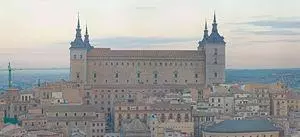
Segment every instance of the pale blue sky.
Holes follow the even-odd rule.
[[[198,40],[202,38],[204,22],[207,18],[210,30],[214,10],[216,10],[220,33],[224,36],[227,43],[226,54],[227,68],[293,68],[300,67],[300,57],[298,54],[300,51],[300,12],[298,7],[300,4],[300,0],[187,0],[1,0],[0,11],[0,38],[1,42],[0,47],[0,68],[7,68],[7,62],[11,61],[14,66],[19,68],[38,67],[69,67],[69,42],[74,39],[77,16],[77,12],[80,11],[80,16],[82,28],[88,23],[91,42],[95,47],[110,47],[114,49],[196,49]]]

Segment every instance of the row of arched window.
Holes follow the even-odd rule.
[[[177,71],[175,71],[174,73],[173,71],[173,76],[174,78],[178,78],[179,75]],[[158,72],[156,71],[153,72],[153,77],[156,78],[158,78]],[[141,76],[141,72],[137,72],[136,74],[137,78],[140,78]],[[93,74],[93,78],[97,78],[97,74],[95,71]],[[115,73],[114,77],[117,78],[119,78],[119,73]],[[194,76],[194,78],[198,78],[198,73],[195,73]],[[79,74],[76,76],[79,77]]]
[[[105,67],[106,66],[110,66],[108,65],[113,66],[148,66],[146,65],[151,66],[198,66],[199,64],[198,62],[194,64],[193,62],[154,62],[148,61],[150,62],[104,62]],[[99,62],[98,65],[101,66],[102,66],[102,62]],[[94,62],[95,67],[97,64],[97,62]]]

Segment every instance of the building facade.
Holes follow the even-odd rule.
[[[209,36],[206,23],[205,26],[204,37],[199,43],[198,49],[192,50],[112,50],[109,48],[95,48],[89,44],[89,36],[87,28],[84,37],[84,41],[82,38],[79,18],[76,33],[76,38],[71,42],[70,53],[70,80],[78,83],[78,86],[86,85],[90,85],[94,88],[101,90],[105,88],[114,88],[134,90],[136,89],[140,90],[144,89],[157,88],[165,90],[168,90],[175,85],[179,88],[184,88],[188,87],[197,88],[202,88],[206,85],[224,83],[225,75],[224,76],[225,62],[225,45],[224,38],[219,33],[217,27],[216,16],[214,16],[214,20],[212,26],[212,31]]]
[[[54,106],[49,106],[45,107],[44,114],[45,112],[47,122],[47,126],[48,128],[59,127],[64,130],[64,136],[69,136],[73,133],[74,129],[82,131],[86,136],[93,137],[104,137],[105,133],[105,117],[103,111],[99,110],[97,107],[90,105],[91,106],[79,105],[52,105]]]
[[[119,131],[121,126],[122,126],[122,121],[127,120],[135,119],[136,118],[146,122],[147,124],[149,116],[155,115],[157,118],[159,122],[163,123],[168,121],[169,120],[173,120],[177,122],[191,122],[192,119],[191,114],[191,105],[189,104],[172,104],[168,102],[161,102],[151,103],[153,104],[139,102],[133,103],[126,103],[122,102],[115,105],[115,112],[114,121],[115,131]]]
[[[210,111],[216,113],[220,115],[232,115],[234,112],[234,99],[233,95],[229,93],[215,92],[214,94],[213,92],[209,98],[209,101]]]
[[[171,133],[166,133],[164,132],[172,130],[179,131],[180,134],[184,134],[188,136],[194,136],[194,123],[192,122],[177,122],[173,120],[169,120],[169,121],[163,123],[159,122],[156,123],[149,128],[152,129],[154,133],[152,137],[163,137],[167,135],[165,134],[169,134]],[[173,131],[172,135],[174,133]],[[176,135],[176,132],[175,133]]]
[[[276,91],[272,92],[270,96],[271,96],[271,115],[275,117],[287,117],[288,113],[287,92],[285,91]]]

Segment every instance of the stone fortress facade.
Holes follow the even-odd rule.
[[[193,50],[113,50],[109,48],[95,48],[90,44],[88,31],[87,27],[83,40],[82,38],[79,17],[77,26],[75,39],[71,42],[70,53],[70,81],[78,83],[78,86],[82,86],[86,88],[101,90],[124,91],[157,92],[181,90],[186,88],[201,89],[209,85],[224,83],[225,79],[225,43],[224,38],[219,34],[217,26],[216,16],[214,13],[214,18],[212,26],[212,30],[210,34],[208,32],[207,23],[205,23],[205,27],[203,39],[199,41],[199,46]]]

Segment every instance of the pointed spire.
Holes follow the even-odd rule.
[[[208,29],[207,24],[207,20],[205,18],[205,30],[207,30]]]
[[[212,30],[212,34],[214,32],[218,32],[216,18],[216,14],[214,10],[214,17],[212,27],[213,25]]]
[[[86,30],[85,35],[88,35],[88,27],[86,23]]]
[[[84,37],[84,41],[85,47],[90,48],[92,47],[89,42],[89,40],[88,27],[86,23],[86,29]]]
[[[88,47],[89,45],[89,37],[87,23],[86,25],[86,29],[84,37],[84,42]]]
[[[78,17],[77,25],[77,29],[80,29],[80,24],[79,13],[78,11],[77,19]]]
[[[71,42],[71,47],[78,47],[76,48],[80,47],[84,47],[84,43],[83,42],[81,33],[80,22],[79,14],[78,12],[77,18],[78,18],[77,22],[76,35],[74,41]]]
[[[210,35],[209,35],[207,39],[207,43],[214,43],[223,44],[225,45],[224,37],[219,34],[217,26],[218,26],[216,19],[216,12],[214,12],[214,14],[212,26],[212,31]]]
[[[76,33],[76,38],[80,38],[81,40],[81,34],[80,23],[79,12],[77,17],[78,19]]]
[[[205,41],[208,37],[209,36],[208,33],[207,20],[205,20],[205,28],[204,32],[203,41]]]
[[[200,48],[199,47],[203,47],[205,45],[206,41],[208,38],[209,37],[207,24],[207,20],[205,18],[205,29],[204,30],[203,39],[198,42],[199,46],[198,49],[199,51]]]
[[[216,23],[216,14],[214,10],[214,18],[213,22]]]

